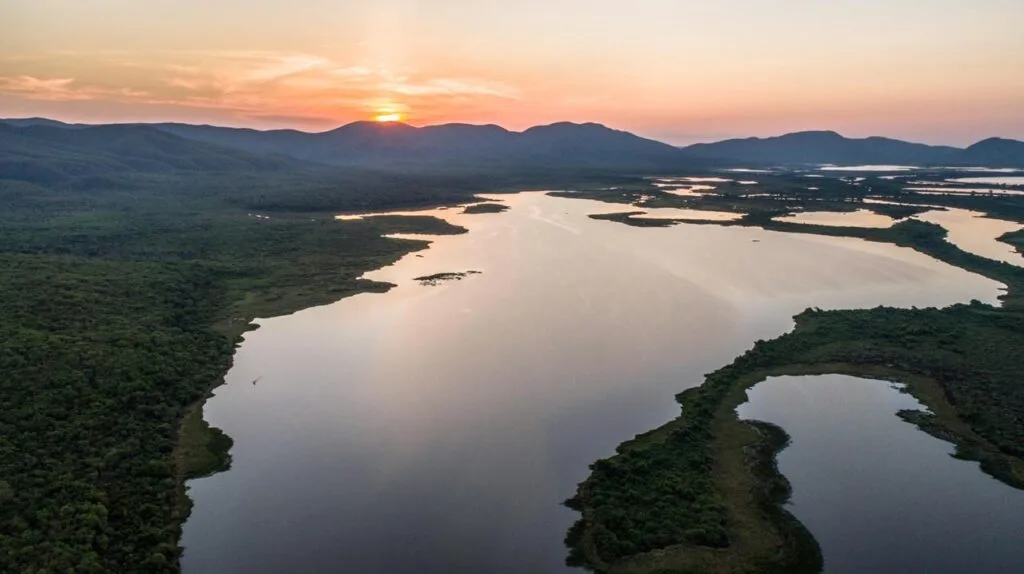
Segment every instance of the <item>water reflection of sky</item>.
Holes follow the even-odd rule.
[[[732,227],[681,224],[666,228],[639,228],[588,217],[609,204],[525,193],[501,197],[511,209],[505,213],[468,215],[444,209],[443,217],[470,230],[468,234],[434,237],[430,247],[366,276],[397,285],[389,293],[360,295],[284,317],[263,320],[238,349],[230,372],[203,409],[208,420],[235,438],[231,471],[188,483],[195,505],[183,534],[185,574],[307,572],[386,572],[394,574],[433,572],[565,572],[563,538],[575,515],[560,505],[587,474],[587,466],[627,438],[659,426],[679,412],[673,396],[748,349],[755,339],[773,337],[792,327],[792,316],[805,308],[943,305],[975,298],[994,303],[1000,284],[937,262],[911,250],[878,243]],[[415,277],[465,270],[483,273],[427,287]]]
[[[774,377],[748,390],[749,402],[738,407],[740,418],[768,421],[783,427],[793,442],[777,456],[780,469],[794,489],[788,509],[814,534],[822,549],[826,573],[841,574],[924,572],[931,574],[957,574],[969,572],[1004,574],[1016,573],[1024,559],[1024,545],[1019,544],[1024,533],[1024,494],[981,473],[977,464],[952,458],[953,446],[927,435],[894,415],[901,409],[919,410],[923,407],[910,395],[902,393],[886,382],[839,375],[799,377]]]

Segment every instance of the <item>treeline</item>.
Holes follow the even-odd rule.
[[[251,177],[238,173],[234,184],[218,184],[228,176],[199,173],[193,176],[114,174],[124,185],[84,189],[0,179],[0,571],[16,573],[177,572],[182,515],[181,482],[189,466],[173,457],[181,421],[188,408],[219,384],[230,363],[236,338],[253,316],[270,316],[333,301],[354,292],[387,288],[359,278],[364,272],[385,265],[426,243],[385,239],[383,232],[455,233],[465,231],[431,218],[378,218],[337,223],[331,213],[253,213],[237,198],[246,196]],[[302,186],[278,188],[269,178],[263,185],[281,195],[302,194]],[[403,193],[396,190],[391,199],[400,201]]]

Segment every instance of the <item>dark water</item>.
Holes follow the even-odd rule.
[[[730,362],[757,339],[776,336],[792,327],[791,316],[809,306],[931,305],[997,297],[998,284],[936,262],[909,250],[852,240],[772,233],[755,229],[689,225],[646,230],[586,217],[609,205],[531,193],[505,198],[513,208],[505,213],[458,217],[471,233],[438,239],[429,249],[370,275],[399,285],[387,294],[364,294],[286,317],[264,320],[239,349],[226,383],[205,406],[206,419],[235,438],[233,470],[188,484],[195,506],[183,532],[185,573],[563,573],[563,536],[576,515],[561,506],[595,459],[608,455],[625,439],[663,424],[678,413],[673,394],[701,382],[703,374]],[[413,277],[469,269],[483,273],[433,287],[419,285]]]
[[[1024,572],[1024,492],[1009,487],[981,473],[976,463],[952,459],[953,445],[934,438],[895,416],[898,410],[923,408],[915,399],[886,382],[838,375],[772,378],[754,387],[738,412],[741,418],[763,420],[779,425],[789,433],[793,443],[778,456],[780,470],[794,486],[790,510],[812,532],[822,548],[826,574],[900,574],[905,573],[958,574],[970,573],[1009,574]]]

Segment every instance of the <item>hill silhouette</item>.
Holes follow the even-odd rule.
[[[290,158],[259,155],[227,147],[181,138],[152,126],[130,125],[70,126],[57,127],[47,123],[14,124],[0,123],[0,179],[24,180],[39,183],[52,183],[74,178],[93,176],[103,177],[129,173],[257,172],[294,170],[305,167],[299,162]]]
[[[973,145],[965,149],[908,142],[884,137],[848,138],[833,131],[803,131],[774,137],[733,139],[713,143],[697,144],[681,148],[687,155],[697,158],[712,158],[736,163],[781,165],[820,164],[854,165],[863,164],[891,164],[922,166],[937,165],[999,167],[1024,167],[1024,142],[1006,139],[992,138]]]
[[[409,171],[452,172],[522,169],[595,169],[625,172],[656,172],[695,167],[758,165],[859,164],[949,165],[1000,167],[1024,167],[1024,142],[998,138],[986,139],[965,149],[908,142],[885,137],[847,138],[833,131],[806,131],[765,138],[745,138],[698,144],[680,148],[594,123],[561,122],[516,132],[496,125],[447,124],[417,127],[402,123],[354,122],[325,132],[313,133],[290,129],[261,131],[253,129],[170,123],[93,126],[63,123],[43,118],[2,120],[4,141],[22,137],[33,141],[20,151],[25,156],[44,141],[56,152],[84,145],[84,152],[107,154],[106,161],[127,162],[128,167],[220,169],[283,169],[318,164],[339,167]],[[19,153],[19,144],[2,148],[5,162]]]
[[[259,153],[270,153],[337,166],[381,167],[385,166],[408,167],[427,164],[459,168],[489,166],[497,167],[508,166],[564,168],[600,167],[604,169],[665,169],[693,165],[695,161],[675,147],[596,124],[575,124],[566,122],[531,128],[523,132],[514,132],[495,125],[446,124],[426,127],[416,127],[401,123],[381,123],[360,121],[321,133],[307,133],[290,130],[265,131],[243,130],[181,124],[159,124],[158,128],[182,137]]]

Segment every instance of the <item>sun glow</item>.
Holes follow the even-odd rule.
[[[391,122],[398,122],[403,119],[401,113],[381,113],[374,116],[374,121],[384,123]]]

